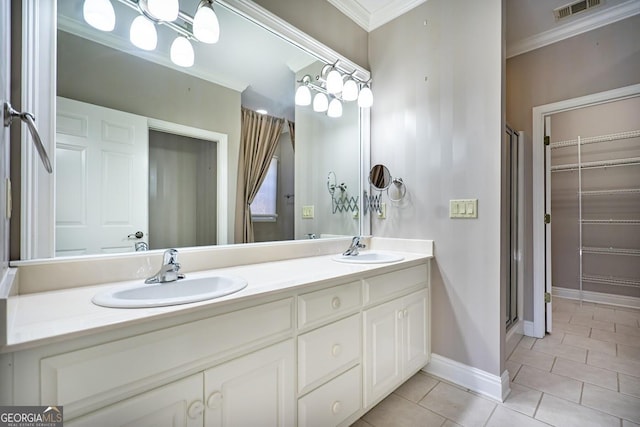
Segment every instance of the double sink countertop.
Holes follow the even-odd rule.
[[[180,251],[184,259],[180,259],[188,278],[193,279],[215,275],[241,277],[248,283],[247,287],[238,292],[218,298],[186,304],[148,308],[108,308],[93,304],[91,300],[94,295],[107,289],[130,287],[144,282],[143,277],[127,280],[112,279],[106,272],[108,267],[98,268],[101,277],[87,277],[87,285],[77,282],[70,288],[64,288],[64,275],[83,270],[82,262],[101,263],[102,259],[77,260],[72,263],[49,261],[46,266],[29,263],[20,263],[9,272],[9,276],[17,276],[17,287],[2,301],[6,317],[6,343],[0,343],[0,353],[17,351],[99,333],[140,325],[143,329],[157,329],[163,325],[179,324],[198,318],[209,317],[232,309],[259,304],[262,300],[271,301],[288,292],[339,281],[357,280],[365,275],[380,274],[419,264],[433,257],[433,242],[429,240],[370,238],[367,247],[377,251],[386,251],[402,256],[403,260],[390,263],[360,264],[337,262],[331,258],[336,256],[335,248],[348,246],[349,239],[337,239],[331,242],[303,241],[271,245],[259,244],[243,248],[233,247],[217,247],[212,250],[218,259],[224,258],[225,249],[234,250],[234,259],[246,249],[246,258],[254,261],[245,265],[214,266],[193,271],[187,270],[191,251],[201,257],[211,258],[206,249],[186,249]],[[64,271],[57,283],[44,288],[23,281],[21,269],[28,269],[32,264],[42,269],[38,274],[46,276],[47,271]],[[261,263],[256,251],[269,251]],[[321,252],[322,254],[293,258],[293,254],[307,254]],[[154,258],[157,270],[162,251],[158,251]],[[143,263],[152,265],[141,273],[145,275],[154,264],[145,259]],[[197,262],[193,255],[195,267],[203,267],[202,262]],[[275,259],[274,251],[279,253],[285,259]],[[28,293],[20,292],[24,288],[37,291]],[[30,279],[38,275],[23,274]],[[140,267],[136,275],[140,275]]]

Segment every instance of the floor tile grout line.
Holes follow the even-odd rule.
[[[494,414],[498,406],[498,404],[496,404],[492,410],[489,416],[483,424],[483,427],[486,427],[489,422]]]
[[[543,397],[546,394],[543,392],[541,392],[540,397],[539,397],[535,408],[533,413],[531,417],[535,419],[535,417],[538,411],[542,401]]]

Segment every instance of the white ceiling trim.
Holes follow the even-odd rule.
[[[552,30],[547,31],[510,43],[507,47],[506,57],[509,58],[543,47],[580,34],[602,27],[635,15],[640,14],[640,1],[636,0],[628,0],[628,1],[606,9],[598,13],[581,18]]]
[[[373,12],[369,11],[365,8],[356,0],[327,0],[334,6],[358,25],[369,32],[389,22],[427,1],[428,0],[394,0],[378,10]]]

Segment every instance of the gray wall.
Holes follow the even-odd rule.
[[[554,287],[579,289],[579,233],[578,172],[566,172],[551,173],[552,282]],[[640,95],[633,98],[555,114],[551,118],[551,142],[570,140],[636,130],[640,130]],[[584,196],[582,202],[582,214],[584,219],[631,219],[640,220],[640,194],[609,194],[597,196]],[[583,246],[609,248],[640,249],[640,228],[636,225],[592,225],[583,225]],[[582,170],[582,191],[637,188],[640,184],[640,165]],[[640,261],[634,256],[607,255],[583,253],[583,274],[640,280]],[[586,145],[581,146],[581,158],[583,162],[634,157],[640,157],[640,137]],[[610,294],[640,297],[640,288],[595,284],[584,281],[583,289],[587,291],[604,292]],[[577,146],[568,146],[551,150],[551,164],[556,165],[577,163]]]
[[[216,143],[157,131],[149,130],[149,231],[148,242],[151,249],[161,249],[175,247],[190,247],[216,244],[217,210],[217,166]]]
[[[532,221],[531,215],[532,203],[532,169],[531,165],[532,151],[532,107],[640,83],[640,14],[624,20],[509,59],[506,63],[506,89],[507,121],[514,129],[525,131],[525,168],[524,172],[525,198],[525,260],[524,319],[529,321],[533,320]]]
[[[368,46],[368,33],[343,14],[326,0],[297,0],[293,1],[271,0],[253,0],[258,4],[337,52],[364,68],[369,69]]]
[[[369,46],[375,101],[372,111],[372,164],[382,163],[387,165],[393,176],[402,177],[408,189],[405,202],[400,206],[387,207],[387,220],[374,220],[373,234],[377,236],[435,239],[435,261],[432,266],[432,351],[437,354],[499,376],[504,369],[503,341],[504,327],[504,310],[501,292],[501,141],[503,133],[502,92],[502,2],[498,0],[473,1],[430,0],[415,9],[370,33]],[[470,220],[448,219],[449,199],[478,198],[478,219]]]
[[[238,155],[240,135],[240,93],[223,87],[138,58],[58,30],[58,95],[101,106],[202,129],[228,134],[228,236],[233,239],[233,220],[235,216],[235,203]]]

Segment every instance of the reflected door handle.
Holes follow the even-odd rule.
[[[18,118],[25,122],[30,132],[35,146],[38,152],[44,167],[48,173],[52,173],[53,171],[47,152],[41,140],[35,124],[35,118],[31,113],[25,112],[19,112],[13,108],[9,102],[5,102],[3,107],[4,121],[4,126],[9,127],[12,123],[14,118]]]
[[[144,233],[141,231],[137,231],[137,232],[127,235],[128,239],[142,239],[140,238],[144,237]]]

